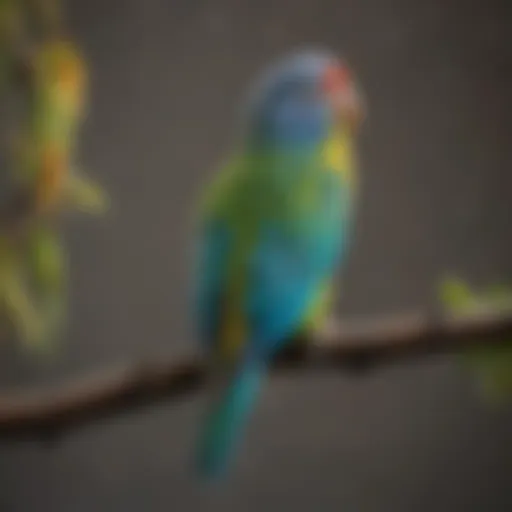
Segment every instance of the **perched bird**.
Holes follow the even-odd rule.
[[[300,330],[314,327],[326,317],[333,278],[346,253],[357,188],[355,142],[363,110],[360,92],[347,65],[329,52],[313,50],[295,53],[279,61],[264,74],[252,92],[245,115],[243,136],[222,171],[207,190],[199,225],[199,246],[197,264],[197,310],[202,337],[209,353],[218,385],[198,442],[197,464],[199,472],[206,476],[217,476],[225,471],[239,441],[272,357]]]

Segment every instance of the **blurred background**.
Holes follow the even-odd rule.
[[[66,239],[71,261],[71,312],[61,351],[53,359],[30,359],[8,345],[0,347],[0,389],[46,386],[110,363],[189,349],[193,338],[187,300],[191,224],[197,194],[230,144],[240,102],[249,83],[269,60],[306,43],[321,43],[346,56],[356,70],[368,98],[369,116],[362,137],[363,190],[356,237],[340,295],[339,314],[344,317],[402,312],[425,307],[436,298],[436,286],[445,273],[456,273],[475,284],[512,281],[511,195],[512,71],[511,10],[507,0],[470,0],[460,3],[437,0],[216,0],[88,0],[72,0],[66,5],[69,27],[84,52],[91,72],[91,109],[80,139],[81,161],[112,195],[112,211],[103,219],[80,219],[68,224]],[[512,511],[512,406],[493,409],[481,405],[466,372],[450,357],[434,357],[419,363],[390,365],[360,377],[341,374],[275,377],[267,388],[251,427],[236,470],[227,485],[215,492],[202,489],[191,472],[191,445],[204,400],[203,395],[123,415],[74,432],[52,447],[35,442],[0,444],[0,512],[163,511],[289,511],[428,512],[481,511],[504,512]]]

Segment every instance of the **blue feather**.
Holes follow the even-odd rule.
[[[205,428],[200,439],[197,463],[200,474],[207,477],[217,477],[223,475],[237,447],[252,408],[258,396],[263,378],[266,372],[266,366],[261,359],[249,357],[237,371],[237,373],[222,394],[221,398],[214,406],[205,423]]]

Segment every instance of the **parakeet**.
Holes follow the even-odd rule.
[[[357,193],[356,141],[363,110],[362,94],[347,64],[328,51],[306,49],[284,57],[266,71],[251,92],[243,121],[243,135],[223,168],[206,192],[199,221],[196,278],[196,307],[201,335],[212,362],[212,373],[218,380],[218,387],[198,440],[196,464],[201,475],[213,477],[224,473],[239,441],[273,356],[301,329],[314,327],[324,319],[335,274],[346,254]]]

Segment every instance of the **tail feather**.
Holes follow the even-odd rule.
[[[241,438],[251,410],[259,394],[265,371],[265,365],[259,361],[251,361],[245,363],[229,383],[207,418],[206,423],[199,442],[197,464],[200,474],[206,477],[212,477],[219,476],[225,472]]]

